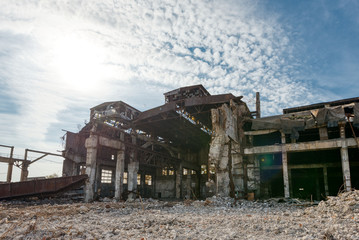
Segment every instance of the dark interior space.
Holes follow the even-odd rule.
[[[332,196],[337,196],[339,192],[339,191],[343,190],[343,179],[342,168],[340,167],[329,167],[328,169],[327,167],[328,179],[328,185],[329,195]]]
[[[325,198],[325,190],[324,185],[323,168],[312,168],[310,169],[291,169],[291,177],[293,197],[296,198],[310,200],[321,200]]]
[[[266,154],[264,155],[260,155],[258,156],[260,163],[261,195],[264,197],[284,197],[284,188],[283,179],[281,154]]]
[[[264,146],[269,145],[280,144],[281,142],[281,135],[279,131],[263,135],[253,136],[253,146]]]
[[[327,128],[328,133],[328,137],[329,139],[333,139],[340,138],[340,132],[339,127],[329,127],[331,128]]]
[[[298,137],[297,142],[302,142],[315,141],[320,140],[319,132],[318,128],[313,128],[315,129],[308,129],[304,131],[299,131],[299,139]]]
[[[283,178],[282,169],[273,169],[271,170],[261,170],[261,193],[262,197],[268,198],[275,197],[283,197],[284,195],[284,191]]]
[[[305,152],[290,153],[288,156],[291,172],[292,189],[293,197],[317,200],[322,200],[326,196],[325,189],[325,168],[327,173],[328,191],[329,195],[333,196],[337,195],[338,192],[343,183],[342,175],[340,149],[334,149],[332,150],[328,150]]]
[[[333,149],[331,150],[319,150],[307,152],[302,152],[288,153],[289,164],[292,166],[292,165],[315,164],[322,164],[322,165],[330,163],[336,163],[340,165],[340,160],[341,158],[339,149]]]
[[[348,150],[350,162],[351,178],[352,188],[359,190],[359,173],[359,148],[349,148]]]

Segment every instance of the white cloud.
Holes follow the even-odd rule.
[[[0,141],[5,144],[9,141],[16,146],[18,138],[23,147],[31,142],[44,148],[49,127],[55,124],[63,127],[64,121],[61,117],[74,106],[82,111],[74,113],[73,119],[66,119],[66,124],[76,125],[84,116],[88,117],[88,108],[105,100],[123,100],[136,107],[144,109],[163,103],[161,93],[181,86],[202,83],[213,94],[232,92],[251,100],[255,91],[261,91],[263,111],[268,114],[279,113],[282,108],[290,105],[307,103],[313,99],[307,86],[290,78],[295,64],[290,58],[292,54],[290,41],[277,19],[272,13],[268,14],[255,2],[242,0],[234,1],[125,1],[39,1],[0,2],[0,22],[1,46],[9,46],[8,50],[0,48],[0,82],[9,86],[11,99],[18,104],[18,111],[16,115],[3,114],[0,123],[7,128],[1,130],[8,136],[13,133],[11,141],[2,135]],[[12,41],[13,36],[20,36],[17,41]],[[7,124],[8,120],[17,124]]]

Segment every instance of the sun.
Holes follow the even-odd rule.
[[[82,92],[95,90],[102,80],[106,75],[106,71],[104,61],[104,50],[102,46],[93,42],[90,38],[86,39],[78,36],[68,36],[59,39],[55,42],[52,55],[53,65],[60,82],[62,84],[67,88]]]

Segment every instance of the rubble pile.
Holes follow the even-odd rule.
[[[307,206],[290,200],[274,199],[263,201],[254,201],[238,200],[216,196],[205,200],[167,201],[161,201],[153,199],[137,199],[131,202],[117,202],[110,199],[104,199],[100,202],[88,203],[57,202],[52,200],[28,202],[15,201],[11,202],[0,202],[0,239],[160,239],[286,239],[359,239],[359,214],[358,210],[359,198],[359,193],[357,191],[342,194],[337,197],[332,197],[316,206]]]
[[[317,209],[321,214],[324,214],[332,216],[341,217],[354,217],[355,212],[357,215],[359,212],[359,190],[355,190],[357,191],[345,192],[341,194],[337,197],[331,197],[326,201],[321,201],[318,206]]]

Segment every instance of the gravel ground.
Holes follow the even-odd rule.
[[[32,202],[22,202],[16,201],[0,202],[0,239],[137,239],[141,240],[146,239],[359,239],[359,191],[344,193],[337,197],[332,197],[316,206],[301,204],[293,200],[280,201],[276,199],[252,202],[243,200],[235,202],[229,198],[214,197],[203,201],[166,202],[149,199],[132,202],[114,202],[105,198],[103,202],[88,203],[65,203],[58,200],[52,200]]]

